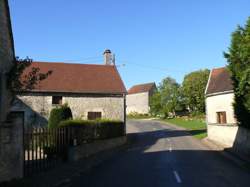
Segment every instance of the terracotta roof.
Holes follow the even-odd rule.
[[[210,74],[210,76],[207,87],[205,95],[206,94],[211,94],[228,91],[232,91],[233,89],[232,80],[231,80],[229,71],[225,68],[224,67],[222,68],[217,68],[212,70]]]
[[[37,62],[33,62],[31,66],[27,68],[27,70],[23,73],[25,74],[30,71],[32,67],[36,67],[40,68],[40,73],[45,73],[51,70],[52,74],[46,79],[40,82],[32,92],[57,92],[80,93],[92,93],[115,94],[119,94],[126,93],[126,89],[120,76],[115,66],[107,65],[99,65],[81,64],[59,63]]]
[[[132,87],[128,90],[128,94],[132,94],[144,92],[148,92],[153,88],[155,87],[155,83],[148,83],[144,84],[136,85]]]

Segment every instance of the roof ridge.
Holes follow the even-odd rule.
[[[133,85],[131,88],[137,86],[147,85],[150,84],[155,84],[155,82],[148,82],[150,83],[145,83]]]
[[[98,66],[112,67],[116,67],[112,65],[100,64],[91,64],[77,63],[63,62],[55,62],[41,61],[33,61],[33,63],[37,63],[42,64],[42,63],[47,64],[57,64],[72,65],[83,65]]]

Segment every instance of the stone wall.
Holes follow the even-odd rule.
[[[92,143],[71,147],[69,151],[69,160],[71,161],[75,161],[91,156],[101,152],[116,148],[125,144],[127,140],[127,137],[125,136],[121,137],[104,140],[102,140],[96,141]]]
[[[12,121],[6,122],[0,126],[0,142],[1,146],[0,153],[0,182],[5,181],[7,181],[16,178],[22,178],[23,176],[23,166],[24,160],[23,162],[24,157],[23,150],[23,113],[12,113],[8,116],[12,119],[10,120]]]
[[[222,94],[218,95],[210,96],[206,98],[206,113],[207,123],[210,124],[216,124],[217,122],[217,112],[221,112],[224,111],[226,112],[227,124],[236,124],[236,120],[234,116],[233,101],[234,103],[234,94],[232,93],[228,93],[226,94]]]
[[[232,152],[238,154],[238,156],[249,161],[250,161],[250,130],[236,125],[227,125],[229,126],[222,125],[216,124],[218,125],[213,124],[207,126],[208,138],[209,139],[220,144],[222,146],[227,150]]]
[[[129,114],[134,112],[142,114],[148,114],[150,109],[149,104],[149,96],[148,92],[144,92],[142,93],[130,94],[126,96],[127,109],[127,113]]]
[[[73,114],[73,118],[87,119],[88,112],[102,112],[102,118],[109,119],[119,120],[124,121],[124,100],[123,96],[116,97],[114,96],[97,96],[93,97],[79,94],[64,94],[63,97],[62,102],[68,104],[71,109]],[[34,94],[19,95],[13,107],[12,106],[12,111],[25,111],[25,125],[38,125],[40,126],[47,125],[47,121],[50,112],[53,107],[56,107],[56,105],[52,105],[52,98],[53,94],[49,94],[33,93]]]
[[[235,125],[228,125],[212,124],[208,124],[207,127],[208,138],[213,141],[217,142],[227,148],[228,147],[233,147],[238,130],[239,127]]]
[[[11,27],[10,19],[9,15],[8,4],[6,0],[1,0],[0,3],[0,126],[6,118],[10,104],[11,96],[10,92],[6,89],[7,85],[6,83],[7,77],[7,72],[9,72],[10,68],[11,68],[14,57],[14,50]]]

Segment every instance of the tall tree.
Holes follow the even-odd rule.
[[[234,87],[235,99],[234,106],[235,114],[240,125],[245,127],[250,128],[250,120],[249,122],[250,116],[250,17],[249,17],[245,26],[243,27],[239,26],[232,34],[231,44],[227,53],[223,53],[228,62],[228,67],[231,73],[231,77],[233,82]]]
[[[201,70],[192,72],[186,75],[182,84],[182,88],[183,94],[185,98],[185,102],[187,106],[191,112],[197,112],[204,113],[205,111],[205,96],[204,94],[208,79],[210,71],[207,69],[203,70]]]
[[[181,109],[181,105],[180,90],[180,86],[176,81],[176,80],[170,77],[168,77],[164,79],[163,80],[159,86],[159,90],[161,94],[161,98],[162,114],[166,117],[170,114],[172,114],[174,117],[177,111]]]
[[[161,113],[162,106],[161,99],[161,94],[158,90],[156,91],[155,91],[153,95],[150,98],[150,113],[155,116]]]

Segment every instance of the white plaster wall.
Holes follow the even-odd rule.
[[[126,96],[127,109],[126,110],[128,114],[134,112],[142,114],[148,114],[149,112],[150,107],[149,106],[149,96],[148,92],[144,92],[142,93],[130,94]]]
[[[240,127],[233,125],[226,125],[228,126],[222,125],[216,125],[212,124],[214,125],[207,125],[207,128],[208,138],[225,146],[226,147],[232,147],[235,141],[235,139],[237,135],[238,129]]]
[[[67,103],[72,110],[73,118],[87,119],[88,112],[102,112],[102,118],[109,119],[119,120],[124,121],[124,101],[123,97],[88,97],[72,95],[68,95],[63,97],[63,103]],[[33,94],[35,95],[26,95],[18,96],[18,100],[16,100],[11,110],[14,111],[25,111],[25,125],[36,125],[41,126],[45,125],[50,113],[51,109],[57,105],[52,105],[52,96],[43,95],[39,95]]]
[[[207,97],[206,100],[206,111],[207,123],[210,124],[216,124],[217,122],[217,112],[225,111],[226,113],[227,123],[230,124],[236,124],[236,120],[234,116],[233,101],[234,103],[234,94],[232,93],[227,93],[229,94],[224,94],[212,96]]]

